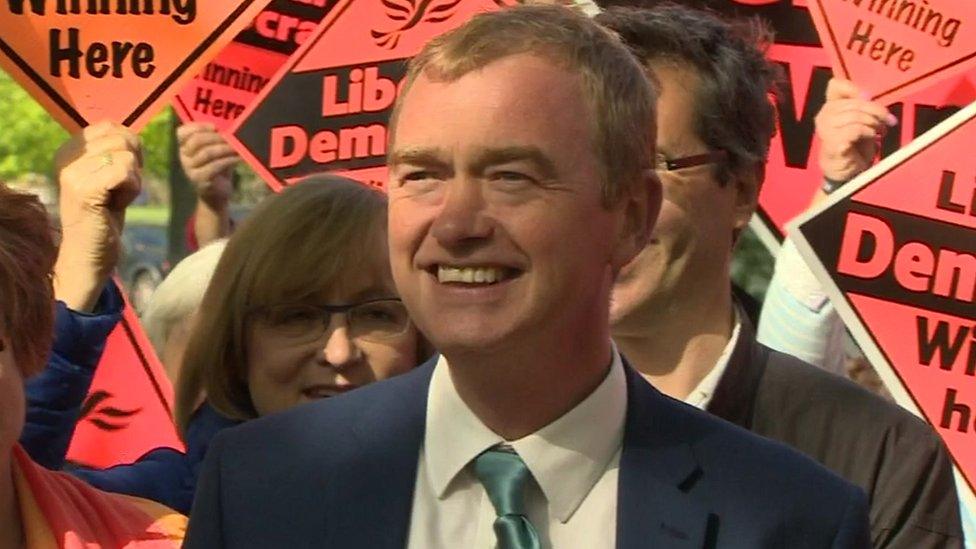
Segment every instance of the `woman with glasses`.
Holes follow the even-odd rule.
[[[186,445],[186,453],[167,448],[155,449],[133,464],[102,470],[80,470],[73,472],[100,489],[148,498],[185,513],[190,511],[198,473],[210,440],[222,429],[307,402],[340,394],[370,383],[404,373],[426,359],[425,343],[413,326],[392,284],[386,241],[386,196],[350,180],[332,175],[311,177],[262,202],[229,239],[195,319],[176,390],[175,418]]]
[[[393,287],[386,244],[386,196],[338,176],[315,176],[263,202],[230,239],[202,303],[200,316],[184,356],[184,379],[177,388],[176,423],[185,430],[202,394],[221,415],[236,420],[247,420],[320,398],[333,396],[407,371],[419,362],[422,343]]]

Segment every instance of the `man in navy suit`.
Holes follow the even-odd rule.
[[[799,454],[661,395],[628,367],[611,342],[608,320],[610,294],[617,272],[644,247],[661,202],[661,186],[654,173],[654,96],[639,64],[616,38],[573,10],[534,5],[483,15],[433,41],[412,61],[392,123],[389,156],[389,238],[393,278],[416,323],[442,355],[405,376],[247,424],[219,436],[210,447],[194,506],[186,547],[540,548],[737,547],[867,547],[867,508],[863,492]],[[342,328],[339,314],[331,319],[333,330]]]

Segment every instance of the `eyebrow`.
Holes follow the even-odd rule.
[[[472,166],[472,171],[480,173],[490,166],[518,161],[528,161],[535,165],[542,173],[544,179],[554,179],[557,175],[558,171],[554,162],[539,148],[532,146],[510,146],[512,147],[490,148],[479,152]],[[420,166],[443,166],[449,163],[443,159],[444,155],[439,149],[431,148],[408,148],[395,151],[390,155],[389,165],[412,164]]]
[[[435,165],[442,165],[446,164],[441,153],[438,149],[430,148],[407,148],[396,150],[389,156],[388,165],[391,166],[402,164],[411,164],[424,166]]]
[[[534,164],[541,172],[542,177],[546,179],[552,179],[556,177],[558,172],[554,162],[542,151],[538,148],[533,146],[514,146],[488,149],[478,155],[473,167],[475,171],[479,173],[489,166],[518,161],[527,161]]]

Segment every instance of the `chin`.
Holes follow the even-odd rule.
[[[509,346],[511,329],[488,325],[481,323],[474,323],[466,325],[461,323],[452,323],[454,324],[443,325],[441,329],[430,332],[428,338],[438,351],[448,357],[454,354],[487,354]]]

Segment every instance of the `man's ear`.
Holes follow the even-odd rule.
[[[737,232],[743,230],[748,224],[757,208],[760,189],[765,176],[765,164],[759,162],[753,170],[743,170],[741,174],[733,174],[733,181],[735,194],[734,201],[734,228]]]
[[[649,169],[643,172],[640,180],[625,190],[618,207],[623,209],[624,219],[612,259],[614,272],[617,272],[636,257],[648,243],[660,211],[663,194],[662,185],[655,170]]]

